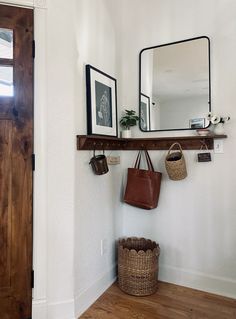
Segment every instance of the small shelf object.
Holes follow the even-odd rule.
[[[171,145],[176,142],[181,144],[182,149],[189,150],[199,150],[202,145],[206,145],[208,149],[214,149],[214,139],[222,139],[227,138],[227,135],[220,135],[198,136],[189,136],[169,137],[147,138],[119,138],[103,136],[91,135],[77,135],[77,150],[138,150],[142,149],[153,150],[168,150]]]

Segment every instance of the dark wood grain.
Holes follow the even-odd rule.
[[[124,293],[118,288],[117,284],[112,285],[80,318],[81,319],[186,319],[236,319],[236,300],[199,291],[171,284],[160,282],[158,292],[152,296],[144,297],[136,297],[130,296]]]
[[[204,144],[207,145],[208,149],[213,149],[214,142],[213,144],[214,139],[219,138],[227,138],[226,135],[197,136],[171,137],[149,138],[131,138],[127,139],[121,138],[116,138],[103,136],[89,135],[91,136],[83,135],[77,135],[77,150],[134,150],[146,149],[149,150],[168,150],[172,144],[176,142],[180,143],[183,149],[188,150],[199,150]]]
[[[9,247],[11,243],[11,164],[12,142],[12,121],[2,120],[0,122],[0,200],[0,253],[0,288],[5,288],[10,287],[10,258],[11,256]]]
[[[31,158],[33,151],[33,65],[32,52],[33,30],[33,11],[29,9],[19,8],[0,5],[0,28],[6,28],[14,30],[14,57],[13,62],[14,72],[14,97],[10,98],[0,97],[0,150],[4,159],[0,186],[1,197],[0,214],[2,223],[0,239],[2,242],[1,253],[5,253],[0,260],[0,273],[1,271],[1,265],[6,265],[5,273],[0,278],[0,319],[24,319],[31,318],[32,298],[31,278],[32,262],[32,165]],[[1,60],[0,65],[5,63],[6,61]],[[4,196],[1,191],[4,188]]]

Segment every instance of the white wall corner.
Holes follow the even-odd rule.
[[[184,269],[162,264],[159,269],[159,280],[191,288],[223,296],[235,299],[236,297],[236,281],[232,279],[221,277],[214,276],[200,272],[193,271],[188,269]]]
[[[116,265],[112,265],[114,266],[107,272],[91,286],[87,289],[77,294],[75,298],[75,310],[76,318],[79,318],[96,300],[113,284],[116,280]]]

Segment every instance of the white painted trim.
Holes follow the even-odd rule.
[[[74,299],[70,300],[62,301],[61,302],[49,303],[48,306],[47,318],[54,319],[76,319],[74,316],[74,308],[75,310],[74,303]]]
[[[32,318],[35,319],[47,319],[47,301],[45,300],[35,300],[34,302],[33,300],[32,313]]]
[[[159,278],[162,281],[171,283],[207,292],[232,298],[236,299],[236,281],[232,279],[223,277],[215,276],[208,274],[187,269],[184,269],[161,264],[163,265],[160,265]]]
[[[37,301],[33,301],[33,308],[32,317],[35,319],[48,319],[46,318],[55,319],[76,319],[74,316],[74,300],[68,300],[59,302],[51,303],[48,304],[46,300],[35,300]]]
[[[33,211],[34,215],[33,222],[33,266],[35,274],[35,286],[33,290],[33,319],[47,319],[47,306],[46,302],[47,296],[47,122],[47,82],[46,49],[46,24],[47,12],[43,9],[36,8],[34,11],[34,33],[36,44],[36,55],[34,65],[34,150],[36,157],[36,169],[34,173],[34,204]]]
[[[21,6],[31,8],[37,8],[46,9],[47,7],[47,0],[0,0],[0,4],[2,4],[14,6]]]
[[[116,265],[113,266],[113,267],[100,278],[91,286],[87,289],[77,294],[75,298],[75,310],[76,318],[79,318],[96,300],[114,283],[116,279]]]

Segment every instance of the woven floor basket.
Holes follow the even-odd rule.
[[[132,238],[123,239],[119,240],[118,247],[118,281],[120,289],[126,293],[131,295],[140,296],[145,296],[153,294],[157,291],[158,281],[158,258],[160,253],[160,249],[157,243],[147,239],[142,238],[130,237]]]

